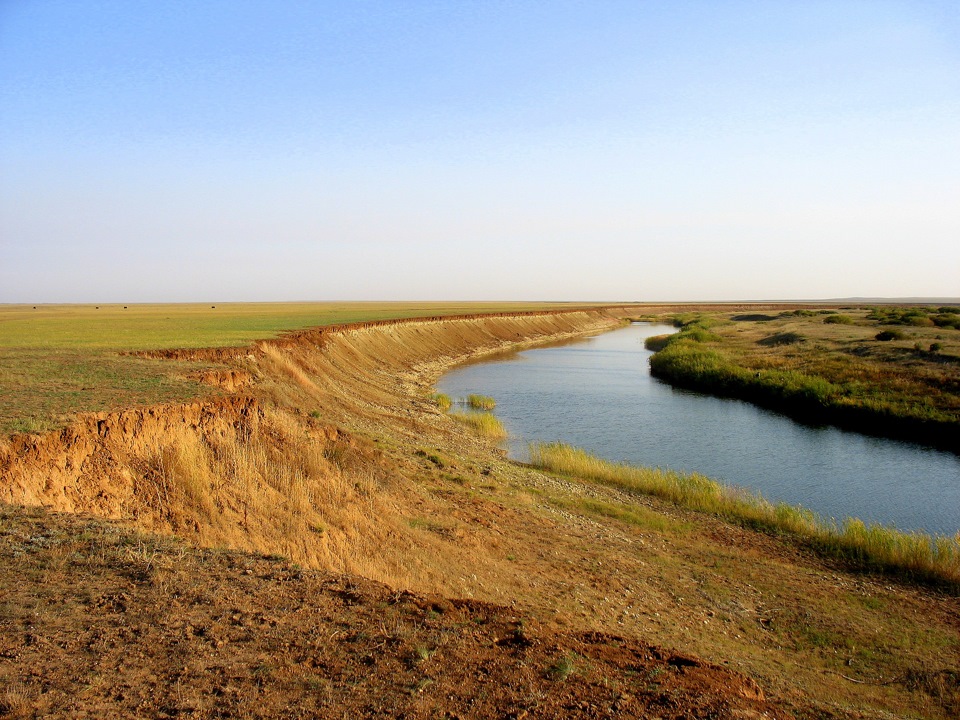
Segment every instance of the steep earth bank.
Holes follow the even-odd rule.
[[[68,516],[10,510],[3,516],[5,577],[0,588],[0,683],[12,689],[0,705],[9,714],[124,714],[251,717],[284,716],[297,701],[324,717],[343,714],[469,717],[586,716],[641,711],[665,717],[753,717],[790,712],[802,717],[953,717],[960,708],[960,608],[956,599],[847,573],[782,541],[651,501],[546,475],[504,460],[502,453],[437,410],[429,397],[431,383],[446,367],[484,354],[609,328],[621,322],[618,311],[596,311],[380,323],[298,333],[248,349],[169,353],[222,362],[206,378],[231,394],[181,405],[84,416],[59,434],[11,437],[0,444],[0,501],[108,517],[143,531],[178,534],[194,545],[285,556],[291,563],[351,577],[305,573],[290,565],[268,565],[254,556],[167,548],[162,542]],[[108,681],[131,652],[144,672]],[[428,597],[465,599],[434,608]],[[493,693],[486,706],[477,699],[485,687]],[[392,596],[412,605],[407,618]]]

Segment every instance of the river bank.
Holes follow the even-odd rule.
[[[891,712],[946,719],[960,707],[955,670],[960,664],[960,607],[954,597],[860,573],[821,558],[777,536],[755,533],[663,502],[544,473],[507,460],[501,451],[439,411],[429,397],[436,377],[455,362],[522,344],[619,325],[619,314],[593,310],[578,316],[407,322],[308,336],[286,343],[261,343],[252,351],[225,361],[231,390],[217,403],[128,410],[89,416],[66,432],[4,440],[0,471],[7,500],[114,517],[130,528],[179,536],[198,549],[217,547],[286,557],[291,564],[380,581],[396,591],[496,604],[522,624],[553,633],[588,633],[607,648],[631,637],[690,659],[668,666],[681,675],[700,662],[752,677],[774,711],[805,717],[887,717]],[[84,650],[56,645],[71,621],[58,588],[74,584],[99,546],[87,536],[39,519],[34,529],[5,519],[11,538],[4,551],[28,564],[4,581],[5,598],[13,598],[13,582],[35,600],[28,619],[11,603],[3,605],[1,674],[28,715],[42,709],[44,665]],[[234,622],[226,607],[208,622],[177,628],[184,650],[194,642],[207,660],[192,654],[144,660],[159,680],[158,691],[175,697],[170,678],[196,679],[203,668],[245,667],[228,675],[239,692],[278,699],[270,693],[349,692],[349,682],[322,663],[313,670],[314,681],[291,685],[281,637],[238,656],[239,639],[217,629]],[[154,545],[134,538],[114,561],[123,569],[114,589],[77,602],[113,609],[97,623],[121,622],[166,593],[186,608],[203,607],[234,592],[226,578],[190,599],[191,561],[179,567]],[[563,684],[598,661],[589,652],[550,638],[551,659],[539,661],[552,683],[529,686],[530,708],[507,698],[496,710],[545,716],[553,706],[575,716],[576,692],[561,706],[550,705],[575,685]],[[437,688],[454,670],[439,631],[423,648],[425,660],[386,625],[391,619],[373,592],[351,590],[348,581],[342,590],[385,625],[378,652],[425,669]],[[668,685],[667,674],[652,671],[614,677],[618,696],[660,699],[658,714],[699,717],[694,694]],[[78,674],[80,708],[122,709],[135,692],[101,694],[86,665]],[[270,613],[265,624],[238,608],[245,639],[268,638]],[[249,565],[254,578],[278,592],[295,579]],[[379,686],[385,698],[434,697],[424,687]],[[312,631],[319,639],[344,632],[333,612]],[[522,652],[523,636],[497,634],[493,642],[505,651]],[[280,593],[271,612],[299,614]],[[135,621],[123,645],[139,656]],[[363,648],[346,643],[337,651],[344,660]],[[33,654],[33,646],[64,647],[63,653]],[[729,695],[726,707],[759,712]],[[409,710],[414,717],[431,712],[427,701]],[[467,655],[467,665],[487,667],[481,655]],[[199,699],[190,712],[211,712]]]
[[[742,399],[810,424],[828,424],[873,435],[908,440],[960,454],[960,335],[951,317],[960,325],[960,313],[928,313],[916,308],[890,313],[861,308],[839,310],[744,314],[692,314],[678,317],[681,332],[658,343],[650,364],[653,375],[676,386],[720,396]]]

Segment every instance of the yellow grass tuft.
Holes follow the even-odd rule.
[[[447,395],[439,392],[435,392],[429,397],[441,412],[446,412],[451,408],[452,404],[451,398]]]
[[[476,394],[470,394],[467,398],[467,403],[470,408],[477,410],[489,411],[494,409],[496,405],[495,399],[489,396]]]
[[[485,412],[469,412],[465,413],[452,413],[451,417],[472,429],[482,436],[492,439],[501,439],[506,438],[508,434],[502,423],[492,414]]]

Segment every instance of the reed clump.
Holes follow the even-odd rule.
[[[430,399],[441,412],[446,412],[451,408],[452,404],[451,398],[447,394],[436,392],[430,396]]]
[[[496,402],[494,398],[489,396],[477,394],[470,394],[467,398],[467,403],[469,407],[475,410],[479,410],[488,411],[493,410],[496,406]]]
[[[492,439],[499,440],[507,437],[508,433],[500,420],[490,413],[486,412],[468,412],[464,413],[451,413],[451,417],[470,428],[482,436]]]
[[[664,349],[672,336],[671,334],[662,334],[664,335],[659,335],[647,337],[644,341],[645,350],[646,349],[653,352],[657,352]]]
[[[805,542],[823,554],[844,559],[862,568],[915,579],[960,590],[960,533],[955,537],[934,536],[871,524],[852,518],[839,523],[825,519],[810,510],[781,503],[771,503],[758,495],[743,489],[725,485],[696,473],[687,474],[605,461],[581,449],[561,443],[541,443],[531,446],[531,462],[537,467],[630,492],[655,496],[689,509],[720,516],[747,526],[792,536]]]

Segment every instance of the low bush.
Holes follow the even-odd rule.
[[[906,334],[899,330],[894,329],[892,330],[885,330],[876,334],[875,339],[878,341],[885,341],[902,340],[906,338]]]
[[[842,314],[830,314],[823,319],[824,324],[853,324],[854,321],[852,317]]]
[[[775,334],[757,341],[757,344],[768,347],[772,347],[795,344],[802,342],[806,339],[801,334],[794,332],[785,332]]]
[[[947,328],[960,329],[960,314],[950,313],[942,313],[931,318],[932,323],[938,327],[943,327]]]

